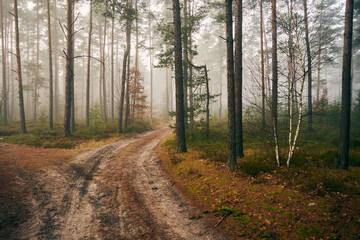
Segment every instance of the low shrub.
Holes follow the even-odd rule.
[[[48,148],[57,148],[70,149],[76,147],[77,143],[68,139],[62,138],[54,141],[46,142],[43,143],[43,147]]]
[[[275,168],[275,167],[266,162],[257,160],[253,161],[250,161],[242,162],[239,164],[239,168],[244,172],[249,175],[254,177],[258,175],[260,173],[265,173],[273,171]]]

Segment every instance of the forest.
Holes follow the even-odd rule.
[[[360,0],[197,0],[0,0],[1,57],[0,106],[0,239],[359,239],[360,232]]]

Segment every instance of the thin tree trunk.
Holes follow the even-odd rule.
[[[345,21],[344,47],[343,56],[342,84],[342,97],[341,112],[340,135],[340,139],[339,150],[336,157],[334,162],[335,168],[344,169],[348,169],[349,157],[350,126],[351,104],[351,73],[352,51],[353,22],[354,6],[354,0],[346,0]]]
[[[73,57],[72,59],[73,53],[73,26],[72,28],[73,20],[73,4],[71,0],[67,0],[67,25],[66,36],[67,40],[66,55],[66,71],[65,94],[65,103],[64,126],[64,133],[65,137],[66,137],[70,136],[71,132],[70,133],[71,118],[72,92],[71,94],[72,88],[72,82],[74,81],[73,62]]]
[[[292,115],[293,109],[289,109],[293,107],[293,103],[294,99],[293,100],[294,94],[294,82],[293,78],[295,75],[294,76],[293,66],[294,66],[293,62],[292,37],[292,21],[290,18],[290,21],[288,25],[288,58],[289,56],[288,65],[288,112],[290,116],[290,123],[292,120]],[[290,16],[290,11],[292,15],[292,0],[288,1],[287,0],[288,9],[288,13]]]
[[[59,69],[58,50],[58,43],[57,24],[58,26],[57,19],[57,0],[54,0],[54,30],[53,34],[54,38],[53,44],[54,42],[54,68],[55,72],[54,81],[54,114],[55,120],[59,120],[59,73]]]
[[[114,34],[115,22],[115,18],[116,17],[112,16],[112,21],[111,38],[111,101],[111,118],[113,122],[115,120],[114,109],[114,72]],[[113,14],[115,14],[114,10],[113,9]]]
[[[19,101],[20,112],[21,126],[21,130],[23,134],[27,134],[26,128],[25,117],[24,104],[23,95],[22,80],[21,63],[21,59],[19,43],[19,36],[18,17],[18,13],[17,0],[14,0],[14,9],[15,29],[15,35],[16,49],[17,69],[18,81]]]
[[[131,47],[130,46],[129,51],[127,64],[127,68],[126,85],[126,103],[125,114],[125,118],[124,127],[127,128],[128,128],[129,117],[130,113],[130,52]],[[131,34],[130,35],[131,37]],[[131,45],[131,42],[130,43]]]
[[[302,117],[302,110],[303,104],[302,99],[305,81],[306,75],[305,67],[304,66],[302,53],[300,47],[299,35],[298,28],[295,24],[295,20],[293,15],[292,6],[291,8],[291,20],[293,20],[295,26],[296,42],[296,46],[301,69],[302,70],[301,85],[299,95],[299,109],[297,126],[295,131],[295,135],[293,140],[291,143],[292,137],[292,107],[291,105],[290,111],[291,111],[290,120],[289,142],[289,150],[287,162],[287,167],[289,167],[292,160],[300,130],[301,123]],[[292,105],[293,99],[293,95],[291,95],[291,103]],[[295,88],[293,87],[294,85],[292,81],[292,83],[292,88]]]
[[[128,17],[126,21],[126,49],[124,53],[123,60],[123,67],[121,83],[121,92],[119,108],[119,115],[118,128],[118,132],[121,133],[123,132],[122,124],[123,120],[123,113],[124,107],[125,93],[126,77],[127,67],[127,63],[128,57],[130,53],[130,46],[131,22],[129,18],[129,16],[126,17]],[[129,9],[131,0],[127,0],[127,6]],[[126,13],[129,14],[129,12]]]
[[[99,74],[100,72],[99,81],[99,99],[100,109],[101,119],[104,120],[103,116],[103,104],[102,87],[103,69],[104,69],[103,66],[104,62],[103,55],[102,38],[102,28],[101,24],[102,20],[101,15],[99,15],[99,47],[101,63],[100,68]]]
[[[308,76],[308,130],[311,131],[313,130],[312,123],[312,68],[311,64],[312,60],[310,44],[309,38],[308,23],[308,21],[307,0],[303,0],[304,8],[304,17],[305,23],[304,21],[305,27],[305,36],[307,55],[307,64],[308,70],[307,68]]]
[[[320,99],[320,87],[321,69],[321,58],[322,48],[321,44],[322,40],[322,29],[323,7],[323,0],[321,2],[321,7],[320,5],[321,10],[319,23],[318,40],[318,55],[317,72],[318,70],[317,77],[317,89],[316,95],[317,99],[315,100],[319,101]]]
[[[173,85],[172,74],[172,70],[170,67],[169,72],[170,88],[170,110],[173,111],[174,111],[174,96],[173,92],[174,93],[173,89],[174,89]]]
[[[40,40],[39,13],[39,1],[37,0],[36,3],[36,30],[37,34],[36,53],[36,70],[35,68],[36,73],[34,85],[33,110],[33,120],[36,121],[37,119],[37,112],[38,92],[38,84],[40,75],[39,70],[39,64],[40,58],[39,60],[40,48]]]
[[[90,104],[90,92],[91,84],[90,86],[91,64],[91,50],[92,32],[92,28],[93,4],[92,0],[90,2],[90,8],[89,25],[88,44],[87,71],[86,90],[86,126],[89,126],[90,122],[89,118]]]
[[[269,50],[267,42],[267,37],[265,29],[263,31],[265,47],[266,57],[265,61],[266,63],[266,72],[267,84],[268,88],[267,89],[269,95],[272,91],[271,90],[270,73],[270,61]],[[265,100],[266,102],[266,99]]]
[[[149,18],[149,44],[150,42],[149,51],[149,55],[150,73],[150,114],[151,120],[153,117],[153,67],[152,50],[152,29],[150,15]]]
[[[102,60],[103,58],[103,63],[102,65],[103,69],[102,74],[103,72],[102,80],[103,88],[102,86],[103,94],[103,112],[104,116],[103,117],[104,121],[107,121],[107,112],[106,95],[107,97],[106,90],[106,76],[105,59],[105,49],[106,43],[107,27],[106,29],[107,23],[106,18],[104,18],[104,36],[103,49],[102,53],[103,55]]]
[[[73,73],[71,88],[71,131],[74,132],[75,130],[75,74]],[[73,1],[72,14],[72,20],[73,18],[72,26],[72,34],[74,34],[75,29],[74,24],[75,26],[75,1]],[[71,65],[72,65],[71,68],[74,72],[75,69],[74,64],[74,56],[75,48],[74,50],[75,43],[74,45],[75,39],[73,36],[73,42],[72,44],[73,48],[71,52],[71,60],[72,58]]]
[[[30,91],[27,91],[25,92],[26,96],[26,101],[24,102],[28,103],[26,105],[26,115],[30,116],[31,115],[30,106]],[[26,56],[26,61],[29,62],[30,60],[30,40],[31,39],[27,38],[26,43],[26,49],[27,47]],[[28,85],[30,84],[30,80],[28,74],[26,74],[25,79],[25,84]],[[30,32],[31,31],[27,30],[27,36],[30,36]]]
[[[262,110],[261,108],[262,115],[262,119],[261,123],[262,129],[265,129],[265,83],[264,60],[264,53],[263,44],[264,46],[263,39],[263,9],[263,5],[262,1],[264,0],[259,0],[260,10],[260,34],[261,60],[261,80],[262,98]]]
[[[184,20],[184,25],[185,31],[181,34],[183,34],[183,55],[184,59],[189,59],[188,39],[189,24],[188,23],[188,0],[184,0],[183,8]],[[189,77],[188,70],[188,66],[187,62],[183,62],[183,68],[184,88],[184,98],[185,118],[185,126],[187,129],[188,125],[188,114],[189,110],[188,105],[188,75]]]
[[[319,41],[318,58],[317,75],[317,85],[316,83],[317,89],[316,89],[317,91],[316,93],[317,101],[321,100],[320,99],[320,85],[321,69],[321,53],[322,51],[320,41],[321,43],[321,38],[319,33]]]
[[[180,7],[179,0],[173,0],[173,16],[174,38],[174,52],[175,60],[174,58],[175,72],[176,96],[176,129],[177,149],[177,153],[187,152],[186,146],[185,133],[184,98],[184,88],[183,77],[182,54],[182,47],[181,30],[181,26]]]
[[[51,28],[50,9],[50,0],[47,0],[47,10],[48,30],[48,37],[49,57],[49,129],[52,130],[53,130],[53,78],[52,59],[52,51],[51,32]]]
[[[277,136],[278,136],[277,131],[278,111],[277,107],[278,101],[278,77],[277,56],[277,29],[276,8],[276,0],[272,0],[272,107],[271,107],[273,123],[275,142],[276,146],[275,147],[275,153],[276,157],[277,165],[280,166],[279,151]]]
[[[210,108],[209,110],[210,102],[210,97],[209,84],[208,73],[206,65],[204,67],[205,72],[206,86],[206,138],[209,139],[209,135],[210,115]]]
[[[219,88],[220,86],[219,93],[220,91],[219,104],[219,117],[221,120],[222,116],[222,102],[223,92],[222,88],[223,80],[223,51],[221,42],[219,42],[220,48],[220,68],[219,70],[220,84]]]
[[[2,68],[3,86],[3,91],[2,96],[3,100],[2,105],[3,103],[3,120],[5,125],[9,124],[8,123],[7,114],[7,90],[6,65],[6,52],[4,40],[4,35],[3,16],[3,9],[2,0],[0,0],[0,8],[1,6],[0,13],[1,29],[1,33],[2,53],[2,64],[3,70]]]
[[[134,87],[133,106],[132,112],[133,116],[134,120],[135,119],[136,103],[137,94],[137,90],[139,78],[139,35],[138,14],[138,0],[135,0],[135,33],[136,37],[135,50],[135,71],[134,84],[133,82]]]
[[[235,97],[236,131],[236,157],[240,158],[244,157],[243,148],[243,140],[242,117],[242,0],[236,0],[235,23]]]
[[[169,70],[170,69],[166,68],[166,76],[165,80],[166,84],[166,114],[165,119],[167,120],[169,119],[169,115],[168,114],[170,110],[169,107]]]
[[[14,75],[14,71],[11,71],[11,94],[11,104],[10,111],[11,109],[10,115],[12,119],[12,120],[16,119],[15,112],[15,83],[14,85],[15,80]],[[14,38],[13,33],[13,26],[11,27],[10,36],[11,47],[10,51],[13,52],[14,46],[13,47],[14,43],[13,38]],[[13,54],[11,54],[10,58],[11,64],[10,62],[11,69],[14,69],[14,63]]]
[[[234,76],[234,56],[233,50],[234,52],[233,44],[234,46],[233,33],[233,29],[232,24],[233,26],[232,13],[232,0],[225,0],[226,6],[226,29],[227,51],[227,81],[228,103],[228,162],[228,166],[229,170],[233,171],[237,168],[236,153],[236,125],[235,102],[235,93],[234,89],[235,85]]]
[[[193,70],[192,66],[189,66],[188,86],[189,90],[189,105],[191,110],[190,113],[190,125],[193,126],[195,122],[194,115],[193,104],[194,106],[193,87]],[[188,41],[189,55],[190,60],[191,62],[193,57],[192,50],[192,32],[193,30],[191,25],[190,23],[191,29],[189,31],[189,43]],[[189,11],[189,15],[191,19],[193,15],[191,5],[191,0],[188,0],[189,8],[188,6]]]

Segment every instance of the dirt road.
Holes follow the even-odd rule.
[[[160,140],[171,132],[167,127],[127,138],[91,151],[81,154],[64,166],[51,167],[36,175],[25,172],[21,174],[21,181],[27,182],[32,188],[28,218],[21,223],[11,235],[12,238],[23,239],[166,239],[224,239],[208,225],[206,218],[196,219],[198,213],[196,209],[190,207],[188,203],[175,188],[155,155],[154,150]]]

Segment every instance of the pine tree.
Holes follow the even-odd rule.
[[[339,150],[335,158],[334,167],[341,169],[348,169],[349,157],[350,126],[351,102],[351,72],[352,50],[353,23],[354,5],[354,0],[346,0],[345,21],[344,45],[343,56],[342,84],[342,97],[341,112],[340,135],[340,141]]]
[[[17,0],[14,0],[14,9],[15,29],[15,35],[16,49],[17,69],[18,84],[19,98],[20,113],[21,125],[21,130],[23,134],[27,134],[26,127],[25,119],[24,102],[23,93],[21,65],[20,45],[19,42],[20,42],[19,38],[19,34],[18,13],[18,9]]]
[[[235,84],[234,79],[234,58],[233,53],[234,49],[233,47],[234,43],[233,36],[233,29],[232,24],[233,26],[232,13],[232,0],[225,0],[226,8],[226,30],[227,52],[227,79],[228,87],[227,85],[228,99],[228,167],[231,172],[237,168],[236,155],[236,129],[235,106],[235,93],[234,89]]]
[[[185,124],[184,101],[184,86],[183,77],[182,54],[182,47],[181,30],[181,26],[180,7],[179,0],[173,0],[173,17],[174,39],[174,59],[175,73],[176,95],[176,127],[177,149],[177,153],[187,152],[186,146],[185,137]]]

